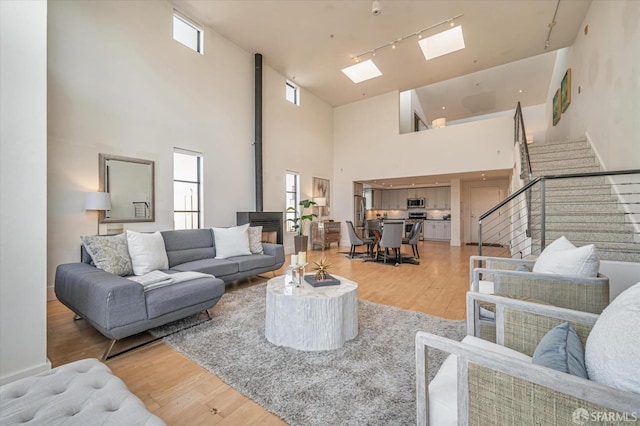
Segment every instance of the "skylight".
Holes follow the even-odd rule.
[[[348,77],[355,83],[359,83],[363,81],[371,79],[382,75],[381,71],[377,67],[373,62],[373,61],[369,59],[360,63],[342,69],[342,72]]]
[[[427,61],[465,48],[464,38],[462,31],[462,26],[459,25],[450,29],[420,40],[418,42]]]

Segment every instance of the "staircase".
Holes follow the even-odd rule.
[[[547,245],[557,238],[563,235],[577,246],[594,243],[601,259],[640,263],[640,174],[613,177],[603,176],[545,180],[545,241]],[[534,177],[595,172],[602,171],[587,139],[531,145],[528,148]],[[532,190],[531,207],[531,253],[535,255],[539,254],[541,245],[541,189],[539,185]]]

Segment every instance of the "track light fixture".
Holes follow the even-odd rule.
[[[422,39],[422,33],[428,31],[437,27],[448,23],[451,27],[455,26],[455,20],[465,15],[464,14],[460,14],[453,17],[447,19],[415,32],[406,35],[382,45],[377,46],[372,49],[354,56],[352,58],[357,64],[362,57],[370,54],[375,56],[375,52],[381,49],[389,46],[393,49],[396,49],[396,45],[401,42],[409,38],[416,36],[420,39]]]

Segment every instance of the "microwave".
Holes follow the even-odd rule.
[[[407,200],[407,208],[411,209],[412,208],[424,208],[425,204],[425,199],[423,198],[410,198],[408,199]]]

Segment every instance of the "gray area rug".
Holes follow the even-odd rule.
[[[416,423],[415,404],[415,335],[417,331],[426,331],[460,341],[465,335],[465,321],[453,321],[365,301],[359,301],[359,335],[336,351],[308,352],[275,346],[267,341],[264,334],[266,283],[249,288],[226,293],[212,311],[213,320],[167,336],[164,341],[254,401],[292,425],[412,425]],[[152,330],[153,335],[163,335],[189,325],[198,319],[189,318]],[[438,351],[429,351],[430,380],[447,355]]]

